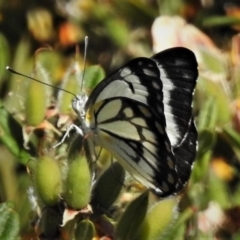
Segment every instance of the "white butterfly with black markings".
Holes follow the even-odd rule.
[[[99,145],[109,151],[115,159],[119,161],[134,178],[160,196],[167,196],[175,194],[183,189],[189,179],[196,152],[197,134],[192,115],[192,100],[198,74],[196,58],[192,52],[185,48],[178,47],[163,51],[150,58],[137,58],[132,60],[107,77],[98,84],[88,98],[86,94],[82,94],[73,99],[72,106],[80,119],[80,126],[72,125],[68,130],[75,128],[84,138],[92,150]]]

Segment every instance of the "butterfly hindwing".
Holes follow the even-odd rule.
[[[190,126],[192,115],[192,108],[193,92],[195,88],[196,84],[196,80],[198,75],[197,64],[196,59],[194,55],[190,50],[183,48],[175,48],[163,51],[157,54],[152,57],[156,62],[158,66],[160,73],[160,78],[163,84],[163,95],[164,111],[166,119],[167,125],[167,132],[171,142],[172,146],[176,146],[180,144],[184,138]]]
[[[175,186],[178,180],[175,168],[175,160],[171,150],[171,145],[164,129],[165,125],[165,119],[163,114],[162,117],[157,116],[152,110],[142,103],[129,98],[121,97],[116,97],[103,100],[100,104],[93,105],[90,111],[95,117],[92,122],[89,123],[91,128],[97,121],[97,127],[95,141],[110,152],[116,159],[120,161],[125,168],[138,180],[146,186],[159,194],[163,195],[171,193],[175,190]]]
[[[186,137],[180,146],[173,148],[173,152],[176,160],[176,167],[178,172],[179,182],[177,187],[180,191],[189,179],[191,173],[193,161],[194,161],[196,155],[197,141],[197,131],[192,117],[190,124],[189,130],[186,136]]]
[[[198,76],[197,63],[195,56],[190,50],[182,48],[175,48],[166,50],[155,55],[152,58],[156,61],[159,68],[161,81],[163,82],[163,96],[164,110],[166,121],[166,130],[171,143],[176,161],[176,167],[179,177],[179,183],[177,187],[180,190],[189,179],[191,172],[193,162],[195,158],[197,145],[197,131],[192,116],[192,109],[193,93],[196,85],[196,81]]]

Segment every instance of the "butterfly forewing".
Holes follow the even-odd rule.
[[[162,114],[163,110],[161,107],[163,98],[162,87],[162,83],[160,80],[160,73],[158,69],[157,65],[152,59],[146,58],[136,58],[128,63],[118,70],[103,80],[93,91],[90,96],[88,101],[85,106],[86,110],[93,104],[102,100],[114,97],[123,97],[130,98],[148,105],[154,104],[158,107]]]

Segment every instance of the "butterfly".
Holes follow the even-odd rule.
[[[192,107],[193,95],[198,75],[196,56],[190,50],[180,47],[176,47],[161,52],[149,58],[142,57],[133,59],[101,81],[94,89],[88,98],[85,92],[77,96],[72,100],[72,107],[78,116],[81,125],[72,125],[67,132],[74,128],[85,139],[91,150],[98,146],[106,149],[134,178],[159,196],[164,197],[177,193],[183,189],[190,177],[192,167],[196,153],[197,143],[197,133],[192,114]]]

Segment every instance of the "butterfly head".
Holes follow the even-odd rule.
[[[87,95],[83,93],[84,94],[77,95],[74,99],[73,97],[72,103],[72,107],[78,116],[82,119],[85,117],[86,113],[85,109],[85,105],[88,99]]]

